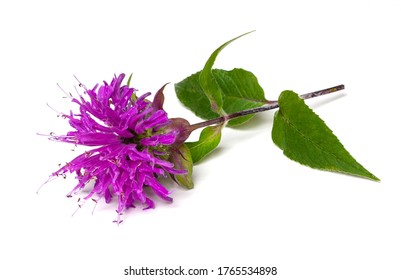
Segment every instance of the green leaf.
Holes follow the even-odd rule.
[[[225,43],[215,50],[209,58],[199,76],[199,83],[205,94],[209,100],[212,111],[220,115],[224,115],[223,104],[223,99],[221,91],[219,86],[212,72],[212,68],[215,61],[218,55],[227,45],[241,37],[253,32],[253,31],[241,35]]]
[[[278,101],[280,108],[275,114],[272,135],[274,143],[280,148],[287,157],[302,164],[318,169],[339,172],[367,178],[378,181],[380,180],[367,170],[354,159],[320,117],[314,113],[297,94],[291,91],[285,91],[281,93]]]
[[[169,160],[169,161],[173,163],[175,168],[181,170],[187,170],[187,174],[177,175],[175,175],[171,174],[171,177],[179,184],[187,188],[188,189],[192,189],[193,187],[192,175],[193,169],[193,163],[191,153],[189,149],[186,144],[183,144],[173,150],[172,151],[170,155]]]
[[[207,120],[219,117],[219,114],[216,113],[211,109],[209,100],[203,91],[199,83],[199,78],[200,72],[197,72],[180,82],[175,85],[175,89],[177,97],[183,104],[185,106],[199,117]]]
[[[216,148],[220,142],[221,138],[221,132],[222,126],[210,126],[203,129],[197,142],[187,142],[186,144],[190,151],[192,156],[193,163],[197,163],[204,157]]]
[[[236,68],[230,71],[220,70],[214,70],[216,79],[223,93],[223,108],[225,112],[229,114],[232,113],[262,106],[268,102],[265,98],[264,92],[262,88],[259,84],[256,76],[252,73],[243,69]],[[233,126],[242,124],[254,117],[254,114],[242,117],[231,120],[228,124],[229,126]]]
[[[217,69],[213,69],[212,72],[221,90],[223,98],[223,110],[228,114],[248,109],[259,107],[269,102],[264,98],[264,92],[257,79],[252,73],[243,69],[234,69],[230,71]],[[177,96],[181,102],[198,116],[207,120],[219,117],[219,115],[212,110],[208,99],[199,83],[199,79],[200,71],[174,85]],[[250,115],[238,118],[229,121],[228,125],[233,126],[241,124],[251,119],[255,115]]]

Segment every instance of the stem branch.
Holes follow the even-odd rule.
[[[248,115],[257,113],[274,109],[279,107],[278,101],[269,101],[267,104],[261,107],[255,108],[250,109],[237,112],[206,121],[190,125],[188,128],[188,131],[193,131],[200,128],[216,124],[220,124],[228,121],[232,119]],[[334,87],[333,87],[313,92],[301,95],[300,94],[300,98],[304,99],[308,99],[328,94],[339,91],[344,89],[344,85],[339,85]]]

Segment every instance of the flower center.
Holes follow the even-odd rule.
[[[140,145],[140,139],[134,136],[134,137],[127,138],[121,137],[120,139],[123,144],[133,144]]]
[[[131,137],[120,137],[121,143],[128,145],[131,144],[135,144],[137,148],[137,150],[142,151],[144,148],[144,146],[140,143],[141,139],[146,138],[148,133],[140,134],[136,134],[133,130],[129,130],[130,132],[133,136]]]
[[[121,143],[126,145],[135,144],[137,150],[141,152],[146,148],[148,152],[150,152],[152,155],[156,156],[161,159],[167,160],[169,156],[170,152],[169,146],[167,145],[161,145],[161,144],[153,146],[154,145],[143,145],[141,142],[142,139],[152,136],[152,131],[153,130],[149,129],[142,134],[136,134],[133,130],[129,130],[133,136],[131,137],[120,137],[120,139]]]

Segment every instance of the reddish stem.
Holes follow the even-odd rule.
[[[248,115],[257,113],[274,109],[279,107],[278,101],[269,101],[267,104],[261,107],[246,110],[237,112],[206,121],[190,125],[187,130],[191,132],[199,128],[200,128],[216,124],[221,124],[226,122],[232,119]],[[300,94],[300,98],[304,99],[308,99],[328,94],[339,91],[345,89],[343,84],[337,86],[317,91],[301,95]]]

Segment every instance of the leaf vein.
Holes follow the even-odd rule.
[[[321,151],[326,154],[328,154],[332,156],[339,161],[343,163],[348,164],[348,163],[339,157],[335,154],[324,149],[318,144],[316,142],[309,138],[292,122],[281,112],[279,110],[279,112],[283,117],[283,118],[289,126],[291,126],[301,137],[305,139],[320,150]],[[340,144],[341,146],[343,145],[341,144]],[[337,138],[336,135],[335,137]],[[347,153],[349,154],[348,151]]]

